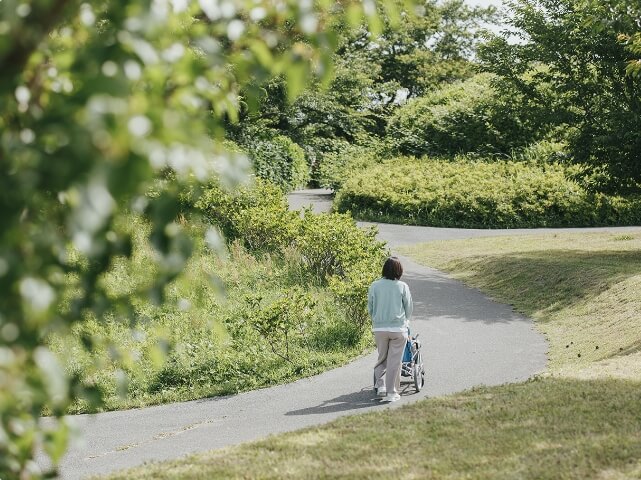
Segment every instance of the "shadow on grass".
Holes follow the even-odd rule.
[[[624,357],[641,351],[641,339],[637,339],[637,340],[632,342],[628,345],[626,347],[622,347],[620,351],[612,357]]]
[[[472,257],[463,261],[463,266],[457,266],[456,270],[465,270],[462,279],[504,299],[513,300],[514,305],[526,314],[531,315],[539,311],[554,312],[597,296],[618,283],[630,277],[641,274],[641,251],[616,251],[600,252],[557,250],[544,250],[532,252],[488,257]]]

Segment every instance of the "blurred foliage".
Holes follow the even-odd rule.
[[[176,0],[78,3],[66,0],[0,1],[0,286],[4,294],[0,301],[0,475],[3,479],[37,477],[42,474],[32,459],[35,445],[41,442],[55,464],[66,449],[66,426],[46,432],[39,430],[38,419],[44,408],[59,416],[75,398],[83,398],[96,407],[101,404],[100,392],[89,382],[66,377],[45,346],[45,337],[55,332],[64,332],[88,318],[135,321],[132,294],[109,295],[102,280],[116,255],[130,256],[130,237],[116,221],[124,209],[143,212],[151,222],[150,239],[155,250],[156,279],[135,295],[162,303],[165,287],[186,266],[193,244],[177,219],[180,207],[179,194],[187,186],[216,176],[222,185],[233,186],[247,171],[246,157],[226,151],[222,139],[231,124],[239,120],[239,92],[250,106],[257,104],[258,86],[277,76],[285,77],[287,99],[294,100],[312,77],[326,83],[332,74],[332,53],[340,41],[334,25],[339,21],[348,28],[359,28],[366,22],[374,33],[382,30],[375,6],[355,1],[282,2],[239,0],[189,2]],[[105,348],[88,336],[83,344],[90,350]],[[395,12],[398,5],[389,0],[382,5],[385,12]],[[163,187],[154,187],[161,177]]]
[[[549,109],[549,115],[546,120],[550,128],[563,133],[571,156],[577,162],[606,167],[610,181],[600,187],[604,190],[624,192],[638,189],[641,176],[641,82],[633,55],[638,51],[639,5],[637,0],[516,0],[508,2],[509,10],[504,20],[511,28],[496,36],[478,51],[485,69],[500,76],[503,96],[522,97],[522,109]],[[538,87],[542,84],[551,86],[555,96],[542,95]]]
[[[339,211],[351,211],[357,218],[382,220],[395,223],[468,228],[513,228],[624,225],[638,225],[641,221],[641,199],[639,195],[626,197],[591,192],[574,177],[586,178],[581,166],[570,166],[544,161],[535,162],[489,161],[460,157],[452,160],[401,158],[390,160],[353,176],[345,182],[335,201]]]

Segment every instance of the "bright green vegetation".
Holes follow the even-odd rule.
[[[148,300],[135,306],[140,321],[132,326],[113,320],[84,322],[73,328],[71,336],[51,340],[51,349],[60,356],[67,371],[94,386],[104,398],[104,409],[119,409],[233,393],[281,383],[317,373],[344,363],[368,348],[367,339],[350,323],[330,292],[321,286],[310,286],[301,275],[298,259],[293,250],[287,258],[265,256],[257,259],[239,244],[231,245],[226,258],[222,258],[199,242],[184,274],[168,290],[164,305],[160,308]],[[135,221],[138,232],[136,236],[136,252],[130,261],[120,260],[106,278],[108,289],[131,292],[153,279],[152,250],[142,244],[148,226]],[[260,334],[256,324],[270,308],[279,311],[302,306],[303,315],[297,316],[287,347],[280,338],[274,338],[275,352],[269,340]],[[82,345],[83,338],[106,344],[89,352]],[[81,413],[91,406],[80,400],[70,407],[70,413]]]
[[[403,248],[404,252],[422,263],[447,272],[535,319],[537,327],[549,341],[549,369],[554,374],[584,378],[612,376],[641,380],[641,331],[639,327],[639,313],[641,309],[641,230],[630,233],[565,233],[512,237],[499,237],[431,243]]]
[[[479,388],[462,394],[423,401],[394,410],[342,418],[324,426],[276,436],[246,445],[219,450],[177,461],[147,466],[110,476],[111,480],[237,478],[348,478],[353,479],[394,478],[469,479],[575,479],[596,478],[613,479],[636,478],[641,474],[638,452],[641,447],[641,400],[638,394],[641,382],[618,380],[584,381],[548,378],[520,384],[489,388]]]
[[[0,260],[0,430],[0,479],[55,477],[55,472],[35,473],[32,459],[39,444],[55,465],[65,452],[69,435],[64,419],[44,433],[38,419],[44,409],[60,417],[75,402],[99,403],[100,375],[67,377],[47,346],[51,338],[71,330],[97,332],[81,339],[90,356],[103,357],[104,342],[94,339],[110,329],[125,332],[129,324],[142,323],[140,299],[146,297],[162,305],[164,289],[187,267],[191,253],[201,248],[189,236],[191,227],[180,222],[182,195],[190,187],[215,181],[233,188],[250,173],[247,158],[230,150],[226,142],[232,131],[263,100],[265,84],[278,79],[285,102],[292,102],[308,85],[326,85],[332,78],[335,51],[342,36],[379,31],[385,11],[398,19],[398,8],[393,0],[379,0],[373,9],[359,1],[302,3],[244,0],[225,2],[151,2],[144,0],[97,2],[4,0],[0,2]],[[141,281],[146,291],[135,291],[109,281],[121,258],[130,256],[131,232],[123,220],[131,210],[147,217],[150,251]],[[265,149],[255,167],[269,167],[270,156],[277,157],[283,184],[292,187],[304,182],[308,174],[301,147],[279,138],[274,150]],[[137,361],[140,336],[121,343],[133,349],[122,356]],[[156,195],[146,195],[159,178],[167,181],[167,187]],[[107,324],[93,328],[93,320]]]
[[[616,479],[639,478],[641,470],[638,453],[641,448],[641,334],[638,327],[638,313],[641,309],[641,230],[623,234],[557,234],[436,242],[405,249],[405,253],[430,266],[443,269],[533,317],[550,342],[550,373],[521,384],[477,388],[460,394],[418,402],[398,409],[343,418],[324,426],[272,437],[258,442],[206,453],[183,460],[136,469],[108,477],[134,479],[157,478],[343,478],[526,479]]]
[[[461,152],[474,152],[478,154],[510,154],[513,149],[520,148],[537,139],[538,131],[523,116],[532,115],[532,109],[521,109],[523,99],[521,95],[508,96],[500,95],[494,87],[499,77],[484,73],[463,81],[447,84],[420,97],[411,100],[396,111],[389,119],[388,132],[396,147],[400,152],[417,156],[430,155],[455,155]]]
[[[359,29],[350,30],[338,24],[331,80],[311,82],[295,100],[288,95],[288,77],[284,75],[248,91],[261,96],[253,99],[255,108],[241,109],[239,123],[229,127],[228,136],[245,148],[255,162],[259,176],[273,180],[282,185],[289,183],[287,179],[279,178],[285,157],[282,143],[283,137],[289,138],[303,149],[312,180],[316,184],[326,184],[325,162],[333,163],[333,157],[347,155],[354,146],[369,149],[374,143],[385,142],[388,121],[400,104],[394,100],[399,90],[407,91],[411,99],[455,81],[471,77],[476,70],[470,54],[482,39],[484,26],[496,18],[494,8],[472,7],[460,0],[448,0],[440,2],[419,2],[422,11],[414,16],[407,4],[394,0],[390,9],[381,2],[376,2],[380,16],[380,35],[370,35]]]
[[[460,227],[501,228],[555,226],[632,225],[641,223],[641,197],[635,196],[624,197],[591,192],[570,177],[578,171],[559,164],[503,161],[476,161],[461,157],[454,160],[430,159],[417,159],[404,157],[375,164],[351,176],[342,186],[334,201],[339,211],[351,211],[354,217],[371,220],[382,219],[394,223]]]
[[[251,160],[253,172],[260,178],[278,185],[288,191],[298,188],[306,187],[310,179],[310,173],[303,149],[288,137],[281,135],[274,131],[258,130],[249,129],[249,132],[244,132],[243,140],[244,151]]]
[[[239,392],[275,384],[318,373],[346,362],[369,348],[370,338],[363,328],[366,310],[363,288],[377,275],[384,252],[380,243],[373,240],[373,232],[360,231],[349,217],[335,214],[318,216],[288,211],[282,192],[276,186],[260,182],[231,196],[214,187],[204,193],[199,203],[204,215],[226,231],[229,243],[216,249],[205,241],[207,225],[193,219],[183,225],[197,241],[191,258],[182,275],[167,288],[162,306],[155,305],[149,297],[140,297],[134,305],[136,322],[129,325],[110,317],[97,321],[94,317],[74,326],[69,336],[52,336],[50,343],[52,350],[57,353],[70,376],[76,376],[102,397],[101,408],[116,409]],[[133,215],[126,219],[134,241],[132,258],[120,257],[104,278],[106,291],[115,297],[146,291],[159,274],[153,261],[154,251],[146,240],[151,230],[147,221]],[[86,402],[79,401],[71,406],[70,412],[84,412],[93,407]],[[226,222],[216,221],[216,215],[222,215]],[[83,343],[93,345],[89,351]]]

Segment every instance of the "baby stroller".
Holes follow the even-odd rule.
[[[409,378],[414,384],[417,393],[419,392],[424,385],[425,381],[425,371],[421,353],[421,344],[418,338],[418,334],[412,337],[408,332],[408,338],[402,360],[401,371],[401,380],[404,377]]]
[[[420,351],[421,345],[420,341],[418,339],[418,334],[412,337],[408,331],[408,337],[402,359],[401,370],[401,381],[403,381],[403,377],[408,378],[409,376],[409,381],[414,383],[416,392],[420,392],[425,382],[425,371],[421,353]],[[376,387],[376,378],[374,375],[374,384]]]

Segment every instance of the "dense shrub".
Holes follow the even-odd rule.
[[[641,224],[641,196],[622,197],[590,192],[569,177],[567,167],[556,163],[548,164],[516,163],[511,161],[489,162],[460,158],[452,161],[428,159],[399,158],[361,172],[346,182],[336,198],[338,211],[350,211],[358,217],[410,224],[457,227],[499,228],[616,225]]]
[[[314,277],[326,282],[352,324],[356,327],[358,332],[362,332],[368,319],[367,304],[367,290],[372,281],[380,275],[380,267],[387,253],[382,242],[376,241],[376,229],[363,230],[357,227],[349,214],[328,214],[316,215],[306,210],[302,219],[300,231],[296,241],[296,248],[300,253],[303,265]]]
[[[258,180],[252,185],[230,194],[217,187],[213,187],[204,193],[195,205],[203,211],[206,218],[221,229],[228,240],[241,242],[251,252],[262,254],[295,255],[297,259],[297,270],[306,283],[329,287],[345,310],[348,319],[361,331],[366,319],[366,297],[363,293],[363,287],[378,276],[381,263],[386,253],[383,244],[375,239],[376,231],[359,229],[350,216],[336,213],[315,215],[310,210],[302,213],[289,211],[285,197],[279,188],[268,182]]]
[[[252,160],[255,172],[257,176],[281,186],[286,190],[290,190],[306,186],[310,177],[309,170],[303,149],[286,136],[279,135],[272,138],[255,140],[246,147]]]
[[[201,199],[213,222],[237,237],[228,242],[226,262],[203,240],[210,225],[187,222],[182,223],[197,240],[193,256],[184,271],[164,292],[166,300],[161,308],[149,298],[140,298],[135,305],[136,324],[130,325],[111,317],[101,319],[89,318],[67,335],[55,335],[49,342],[68,372],[95,388],[106,400],[106,408],[113,409],[230,393],[274,384],[313,374],[343,363],[361,352],[368,340],[363,329],[364,298],[348,293],[359,286],[355,272],[371,281],[379,271],[384,248],[372,238],[375,233],[360,230],[349,216],[337,214],[316,216],[310,213],[288,212],[281,189],[258,180],[254,186],[231,195],[213,187]],[[152,282],[156,274],[153,251],[146,239],[150,226],[139,217],[131,216],[128,223],[135,241],[131,259],[119,258],[103,280],[111,295],[133,294]],[[87,404],[77,403],[72,408],[73,413],[85,411]],[[98,346],[90,352],[81,346],[86,341]],[[284,228],[288,233],[279,237],[278,232]]]
[[[208,221],[220,228],[228,242],[238,240],[247,248],[254,252],[279,251],[292,243],[298,229],[299,217],[297,213],[289,211],[286,199],[281,189],[272,183],[258,179],[250,184],[231,193],[215,184],[206,189],[194,205],[203,212]]]
[[[388,136],[395,142],[399,153],[421,156],[426,154],[431,155],[452,154],[472,152],[486,154],[508,154],[514,149],[533,141],[535,134],[522,117],[522,109],[517,108],[512,99],[498,95],[492,85],[492,75],[480,74],[471,79],[445,86],[424,96],[410,101],[397,110],[390,120],[388,127]]]
[[[344,182],[354,174],[354,172],[365,170],[370,166],[380,163],[387,154],[387,147],[379,140],[372,139],[361,144],[344,144],[339,148],[323,155],[317,170],[317,181],[320,186],[335,190],[339,190]]]
[[[286,191],[306,186],[310,179],[310,168],[303,149],[288,136],[283,135],[281,131],[259,124],[242,125],[232,137],[233,141],[247,154],[252,164],[255,175],[264,180],[269,181],[279,186]]]

